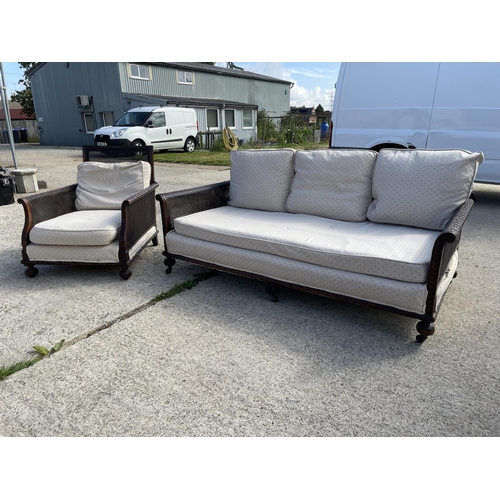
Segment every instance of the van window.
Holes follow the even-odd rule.
[[[155,112],[157,113],[152,113],[149,119],[152,123],[153,128],[161,127],[165,127],[166,125],[165,114],[162,112]]]
[[[120,118],[115,125],[118,126],[140,126],[144,124],[146,120],[151,114],[148,112],[128,112]]]

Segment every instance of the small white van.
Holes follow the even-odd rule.
[[[195,110],[190,108],[153,106],[129,109],[114,125],[100,128],[94,131],[94,145],[99,146],[153,146],[154,150],[183,149],[187,152],[193,152],[197,144],[196,139],[198,131],[198,125]]]
[[[476,182],[500,184],[500,63],[341,63],[333,107],[330,146],[364,148],[379,150],[385,147],[439,149],[454,148],[484,152],[485,159],[478,169]]]

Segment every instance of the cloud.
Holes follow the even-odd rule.
[[[325,110],[332,110],[332,106],[335,89],[323,89],[318,86],[312,89],[305,88],[299,85],[294,85],[290,93],[290,105],[300,107],[304,106],[308,107],[316,106],[320,103]]]
[[[299,107],[303,106],[308,107],[316,106],[320,103],[325,110],[332,110],[333,97],[335,92],[334,85],[338,69],[334,67],[330,68],[322,68],[312,62],[311,67],[290,65],[282,62],[260,62],[258,63],[236,63],[247,71],[276,78],[287,81],[293,82],[293,86],[290,92],[290,105]],[[318,80],[324,81],[325,86],[317,86]],[[312,79],[310,88],[307,84],[308,79]],[[225,66],[225,63],[217,63],[216,65]]]

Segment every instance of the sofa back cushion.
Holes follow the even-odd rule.
[[[464,150],[407,150],[383,149],[378,154],[374,169],[372,189],[374,199],[368,209],[368,219],[374,222],[405,225],[437,230],[443,230],[458,208],[465,202],[472,192],[474,179],[479,165],[484,158],[481,152],[472,153]]]
[[[230,199],[228,204],[235,207],[278,212],[285,212],[287,198],[289,194],[294,171],[294,149],[280,149],[278,150],[239,150],[231,152],[230,186],[229,193]]]
[[[295,175],[287,202],[287,208],[288,212],[314,215],[348,222],[361,222],[367,220],[367,210],[372,200],[372,175],[377,153],[369,150],[341,150],[329,149],[312,151],[297,151],[295,155]]]
[[[94,162],[90,161],[79,164],[77,172],[77,182],[75,206],[77,210],[112,210],[121,209],[122,202],[126,199],[149,186],[151,174],[151,167],[149,163],[144,161],[111,163]]]

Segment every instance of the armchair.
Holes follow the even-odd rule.
[[[119,274],[126,281],[132,274],[130,266],[135,257],[150,243],[158,245],[155,202],[155,191],[158,185],[154,180],[153,147],[125,147],[103,148],[83,146],[83,162],[78,167],[76,184],[18,199],[25,211],[25,223],[22,235],[22,264],[26,266],[25,274],[32,278],[39,274],[35,265],[96,265],[117,266],[121,268]],[[102,161],[89,161],[91,152],[103,152],[107,157]],[[147,161],[141,160],[141,154]],[[122,161],[116,162],[117,157]]]

